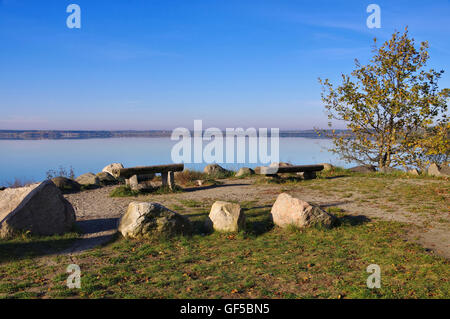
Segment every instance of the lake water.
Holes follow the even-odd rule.
[[[72,166],[76,176],[89,172],[97,173],[101,171],[105,165],[115,162],[120,162],[126,167],[165,164],[172,164],[171,155],[172,148],[177,142],[168,138],[112,138],[106,139],[54,140],[0,140],[0,185],[6,185],[17,178],[24,181],[40,181],[45,179],[47,170],[56,170],[61,166],[67,170]],[[326,162],[345,167],[350,165],[341,161],[334,155],[328,152],[327,148],[331,146],[331,140],[325,139],[291,138],[280,138],[280,161],[293,163],[299,165],[314,164]],[[262,163],[245,164],[236,163],[221,165],[227,168],[236,170],[244,166],[253,167],[263,165]],[[201,164],[185,164],[185,168],[201,170],[207,163]]]

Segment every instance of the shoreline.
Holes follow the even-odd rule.
[[[0,130],[0,140],[70,140],[93,139],[126,138],[134,138],[138,137],[147,138],[152,138],[171,137],[172,131],[166,130],[133,131],[128,130],[120,131],[93,131],[71,130]],[[279,136],[281,138],[291,138],[295,137],[317,139],[331,139],[325,133],[331,132],[331,130],[286,130],[284,131],[280,131]],[[336,132],[343,132],[346,130],[336,130]],[[317,132],[321,132],[320,136]],[[269,133],[267,137],[271,137]]]

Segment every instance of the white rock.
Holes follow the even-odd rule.
[[[125,238],[142,238],[149,237],[155,234],[168,236],[176,234],[183,234],[191,231],[191,223],[187,217],[170,210],[159,203],[141,202],[131,202],[128,207],[127,212],[120,218],[118,230]]]
[[[271,210],[271,212],[274,224],[283,228],[292,225],[301,228],[310,226],[315,224],[319,224],[327,228],[331,228],[336,219],[334,216],[324,211],[319,207],[310,205],[310,204],[297,198],[293,197],[286,193],[282,193],[278,197]]]
[[[113,163],[103,168],[102,172],[106,172],[112,175],[117,178],[117,176],[114,176],[113,171],[115,169],[121,169],[125,167],[120,163]]]
[[[245,216],[241,209],[239,204],[221,201],[218,201],[213,204],[209,215],[205,222],[206,228],[210,231],[214,230],[218,231],[227,232],[236,232],[245,229]]]

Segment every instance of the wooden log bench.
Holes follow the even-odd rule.
[[[162,178],[162,187],[169,187],[169,189],[173,190],[175,185],[174,172],[180,171],[184,171],[184,164],[170,164],[168,165],[144,166],[127,168],[115,169],[112,171],[113,175],[117,178],[124,178],[128,187],[129,185],[132,190],[139,190],[139,183],[153,179],[153,178],[156,173],[160,173]]]
[[[291,166],[286,166],[274,167],[268,166],[270,167],[260,167],[257,173],[265,176],[274,178],[278,178],[280,173],[302,173],[304,179],[311,179],[316,178],[316,172],[324,170],[324,165],[293,165]]]

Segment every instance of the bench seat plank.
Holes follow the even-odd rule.
[[[129,178],[135,175],[142,175],[160,173],[164,173],[180,171],[184,171],[184,164],[167,164],[169,165],[146,166],[135,167],[118,169],[113,169],[113,174],[117,177]]]

